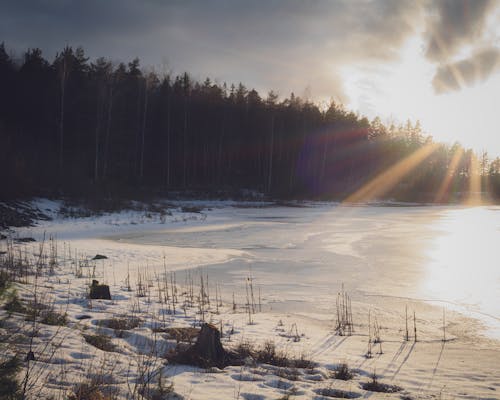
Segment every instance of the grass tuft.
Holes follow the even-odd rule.
[[[396,393],[401,391],[403,389],[400,387],[395,385],[391,385],[379,382],[378,377],[375,373],[370,376],[372,380],[366,383],[361,384],[361,386],[364,390],[373,392],[388,393]]]
[[[333,377],[334,379],[343,380],[345,381],[353,379],[354,375],[354,373],[349,367],[346,363],[342,363],[338,365],[337,365],[333,372]]]
[[[83,334],[83,336],[86,342],[95,347],[103,351],[107,352],[111,352],[115,351],[116,347],[115,346],[111,341],[111,337],[103,334]]]

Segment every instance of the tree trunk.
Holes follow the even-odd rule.
[[[143,180],[144,168],[144,154],[145,140],[146,122],[147,118],[148,100],[148,83],[146,78],[145,85],[145,94],[143,113],[143,117],[141,131],[141,148],[140,163],[140,167],[139,176],[141,181]]]
[[[94,170],[94,183],[98,182],[99,174],[98,176],[99,153],[99,135],[102,116],[102,105],[103,107],[102,93],[99,93],[97,101],[96,123],[95,134],[95,147]],[[99,88],[99,92],[101,92],[101,88]]]
[[[166,159],[167,163],[166,168],[166,184],[167,188],[170,188],[170,167],[171,163],[170,156],[171,151],[170,150],[170,130],[171,120],[170,122],[171,114],[171,108],[170,89],[167,96],[167,151],[167,155]]]
[[[102,174],[104,180],[107,176],[107,169],[108,165],[109,151],[108,152],[110,138],[111,122],[113,102],[113,86],[110,86],[109,99],[107,113],[106,132],[104,148],[104,162]]]
[[[273,159],[273,155],[274,135],[274,116],[273,114],[271,121],[271,142],[270,147],[269,164],[268,183],[267,185],[269,193],[271,191],[272,179]]]
[[[61,90],[60,99],[61,103],[60,108],[59,133],[59,173],[62,177],[63,165],[63,158],[64,136],[64,123],[65,101],[65,97],[66,75],[66,61],[63,57],[63,67],[61,79]]]
[[[187,180],[187,124],[188,118],[187,113],[188,115],[187,106],[187,99],[185,99],[184,104],[184,111],[183,132],[183,187],[186,188]]]
[[[219,136],[218,157],[218,183],[221,184],[222,182],[222,150],[223,140],[225,132],[225,111],[224,111],[222,119],[221,130],[220,136]]]

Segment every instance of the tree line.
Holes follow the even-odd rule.
[[[344,199],[381,174],[431,143],[434,147],[433,152],[378,197],[406,200],[444,201],[459,200],[470,188],[471,179],[479,183],[479,189],[494,198],[500,198],[500,159],[489,160],[487,153],[479,155],[457,143],[453,145],[437,144],[421,131],[420,124],[384,125],[378,117],[371,121],[334,102],[325,108],[292,94],[283,100],[272,90],[263,98],[257,91],[238,84],[217,83],[208,78],[197,82],[187,73],[174,75],[141,68],[139,59],[115,64],[103,57],[90,61],[82,48],[65,47],[51,62],[44,58],[40,49],[28,49],[20,60],[12,59],[2,42],[0,46],[0,175],[3,197],[42,195],[71,195],[130,196],[137,193],[164,194],[174,191],[232,192],[247,189],[262,192],[277,198]],[[443,193],[443,181],[448,186]]]

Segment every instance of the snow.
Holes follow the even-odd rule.
[[[175,392],[189,399],[237,398],[248,399],[275,399],[288,394],[297,399],[319,398],[335,389],[371,398],[400,398],[401,394],[371,393],[360,387],[375,371],[381,382],[400,386],[410,398],[500,398],[499,340],[500,312],[498,307],[500,272],[494,267],[500,224],[500,208],[419,207],[345,206],[333,203],[306,203],[304,208],[274,206],[258,202],[175,202],[170,216],[142,211],[128,211],[85,218],[69,219],[58,214],[61,203],[38,198],[36,205],[54,218],[50,221],[42,221],[35,227],[14,229],[13,236],[34,238],[39,242],[21,245],[35,253],[43,237],[57,239],[59,263],[54,274],[40,282],[40,293],[68,315],[69,325],[61,328],[41,325],[37,338],[38,354],[49,337],[54,346],[54,356],[33,363],[43,371],[43,394],[62,387],[68,390],[97,371],[109,371],[108,385],[118,388],[123,397],[128,393],[145,360],[169,382],[173,382]],[[198,285],[201,276],[208,276],[210,295],[214,299],[217,284],[224,302],[216,314],[213,303],[206,319],[223,328],[226,348],[248,340],[258,346],[269,340],[292,356],[305,355],[319,364],[312,370],[299,370],[293,380],[281,368],[250,362],[241,367],[228,367],[220,371],[168,364],[162,356],[174,343],[162,334],[154,334],[151,329],[157,325],[190,326],[199,322],[196,306],[173,313],[157,300],[157,279],[164,279],[165,271],[174,272],[180,289],[191,276]],[[86,267],[81,277],[75,276],[74,259],[89,259],[98,254],[106,255],[109,259],[94,262],[96,279],[111,286],[113,301],[85,299],[92,267]],[[334,331],[336,297],[342,285],[351,297],[355,331],[352,336],[337,336]],[[103,321],[122,315],[137,315],[144,323],[118,337],[113,330],[102,326]],[[96,331],[110,335],[119,352],[102,352],[84,341],[82,334]],[[261,292],[262,310],[252,316],[252,325],[247,322],[245,282],[252,277],[256,298]],[[369,311],[372,323],[375,318],[381,327],[382,353],[378,355],[379,345],[373,344],[373,358],[367,358]],[[353,380],[344,382],[330,378],[333,367],[344,361],[357,372]],[[416,316],[418,341],[403,341],[406,305],[411,316],[409,323],[413,333],[413,311]],[[151,281],[150,296],[137,297],[135,290],[140,276]],[[204,208],[200,213],[181,212],[181,207],[186,205]],[[446,314],[446,341],[442,342],[443,308]],[[30,297],[25,285],[18,285],[21,296]],[[482,222],[482,230],[473,228],[478,217]],[[236,313],[232,306],[233,292],[237,307]],[[129,278],[132,292],[126,287]]]

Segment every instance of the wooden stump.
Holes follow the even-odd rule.
[[[205,323],[202,326],[197,338],[196,343],[186,349],[179,349],[179,345],[176,350],[167,356],[167,358],[170,362],[191,365],[195,365],[204,368],[216,367],[223,368],[230,362],[230,356],[224,349],[221,343],[219,330],[213,325]]]
[[[196,342],[192,349],[195,355],[207,365],[205,366],[211,366],[224,367],[225,365],[227,355],[221,343],[219,330],[212,324],[205,323],[202,326]]]
[[[108,285],[99,284],[98,280],[93,280],[91,285],[90,288],[89,298],[92,299],[104,299],[111,300],[110,289]]]

